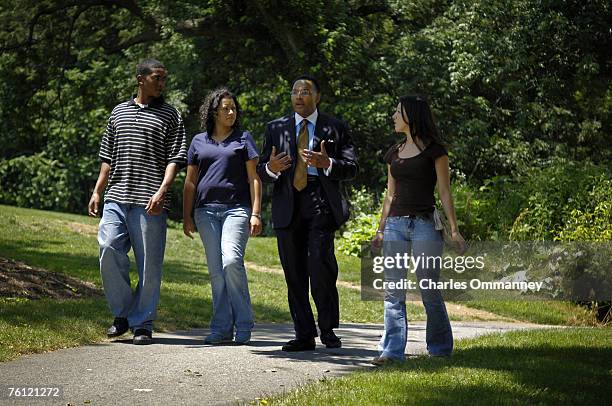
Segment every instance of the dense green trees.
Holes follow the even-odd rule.
[[[272,0],[186,1],[90,0],[72,1],[5,0],[0,7],[0,159],[0,202],[83,213],[98,166],[96,155],[100,136],[109,110],[134,91],[134,65],[140,57],[155,56],[168,66],[171,77],[167,96],[184,114],[190,137],[198,130],[197,109],[207,91],[224,83],[237,92],[246,112],[244,124],[260,142],[265,122],[289,111],[289,82],[299,73],[310,72],[321,78],[323,89],[322,109],[344,118],[351,125],[359,152],[362,170],[356,182],[379,195],[386,174],[379,157],[393,141],[389,117],[399,93],[420,92],[430,95],[442,134],[449,143],[455,178],[474,190],[504,176],[513,179],[526,176],[556,158],[579,162],[592,161],[609,180],[611,83],[610,3],[604,0],[490,0],[460,1],[424,0],[276,1]]]

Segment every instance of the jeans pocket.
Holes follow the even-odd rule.
[[[249,219],[251,216],[252,209],[248,207],[240,206],[233,210],[236,215]]]
[[[401,231],[402,227],[402,223],[401,218],[397,217],[387,217],[385,224],[384,232],[391,231]]]
[[[400,221],[401,219],[398,217],[387,217],[386,221],[385,222],[385,227],[389,226],[393,226],[397,225]]]

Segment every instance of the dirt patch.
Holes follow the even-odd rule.
[[[74,222],[66,222],[68,223],[62,222],[67,225],[70,230],[83,235],[96,236],[98,233],[98,227],[97,225],[93,225],[85,224]]]
[[[521,322],[512,318],[496,314],[483,310],[468,307],[458,303],[454,302],[446,302],[447,311],[450,316],[459,316],[465,318],[469,318],[475,321],[484,321],[517,322]],[[422,302],[415,302],[415,304],[419,304]]]
[[[58,299],[67,299],[100,296],[104,293],[94,283],[84,281],[58,273],[52,272],[39,268],[32,267],[22,262],[0,257],[0,297],[13,297],[33,299],[49,298]]]
[[[284,275],[282,268],[268,267],[262,266],[252,262],[245,261],[245,266],[247,270],[253,270],[259,272],[276,274],[280,275]],[[346,288],[360,290],[359,285],[356,285],[349,282],[343,281],[338,280],[336,284],[337,286],[341,286]]]

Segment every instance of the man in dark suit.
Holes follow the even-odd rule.
[[[334,232],[349,218],[348,204],[341,191],[341,182],[355,178],[358,168],[354,149],[346,123],[318,111],[317,106],[320,100],[320,89],[316,79],[310,76],[301,76],[293,82],[291,97],[294,113],[267,123],[262,154],[257,172],[264,182],[273,182],[272,219],[277,236],[278,249],[288,289],[288,299],[296,336],[282,347],[284,351],[314,350],[317,331],[308,295],[309,282],[318,315],[318,324],[321,331],[321,341],[328,348],[341,348],[341,341],[332,330],[339,325],[339,301],[336,286],[338,267],[334,252]]]

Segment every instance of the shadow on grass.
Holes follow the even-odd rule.
[[[92,248],[91,254],[79,253],[70,253],[69,243],[50,239],[35,239],[29,242],[27,246],[9,241],[0,241],[0,255],[16,260],[23,261],[28,265],[45,269],[51,271],[65,273],[71,276],[90,281],[100,285],[99,264],[98,252],[97,248]],[[163,282],[209,284],[209,278],[205,265],[183,260],[175,260],[165,259],[163,266]],[[66,245],[65,252],[55,252],[49,253],[45,247]],[[130,257],[131,267],[131,277],[137,279],[136,265],[134,260]]]
[[[212,305],[209,300],[194,298],[192,296],[202,297],[197,291],[206,291],[206,296],[210,295],[210,279],[206,265],[200,262],[174,258],[165,260],[163,265],[162,288],[160,319],[162,323],[157,324],[165,329],[195,327],[204,325],[201,320],[209,321],[212,310]],[[101,286],[99,267],[98,252],[95,246],[88,252],[68,252],[70,244],[65,242],[42,238],[33,240],[28,246],[9,241],[0,241],[0,255],[24,262],[28,265],[45,269],[54,272],[64,273],[76,278],[89,281]],[[253,303],[253,309],[257,322],[282,322],[291,320],[288,311],[277,307]],[[181,288],[192,291],[178,293],[171,289],[165,289],[164,284],[182,284]],[[130,276],[132,280],[133,286],[138,279],[135,262],[131,260]],[[60,244],[66,252],[57,252],[49,253],[48,248]]]
[[[468,400],[484,404],[495,403],[529,404],[533,403],[604,404],[612,398],[612,387],[610,383],[609,367],[612,363],[612,348],[588,348],[579,344],[558,347],[555,343],[531,345],[525,339],[525,347],[500,345],[457,350],[451,359],[438,359],[420,358],[386,368],[381,370],[391,373],[398,372],[408,375],[416,373],[422,375],[448,373],[450,378],[461,379],[461,385],[449,381],[448,385],[432,382],[432,387],[441,385],[443,390],[435,390],[427,391],[427,398],[422,400],[428,404],[467,403]],[[394,388],[413,403],[415,387],[407,379],[405,383],[400,379]],[[496,376],[505,382],[498,384],[486,375]],[[465,369],[464,376],[457,376],[456,368]]]
[[[33,238],[28,241],[28,246],[11,241],[0,241],[0,255],[15,260],[24,262],[28,265],[41,268],[50,271],[64,273],[77,278],[90,281],[99,284],[100,280],[99,273],[99,266],[97,250],[93,251],[91,255],[78,253],[68,253],[72,250],[68,242],[49,239]],[[57,246],[61,246],[64,252],[49,252],[49,247],[53,247],[53,251],[55,251]]]
[[[102,339],[113,317],[104,298],[88,298],[75,300],[56,300],[46,299],[26,301],[1,301],[0,306],[0,321],[6,324],[8,329],[3,336],[15,342],[12,350],[2,358],[9,359],[23,352],[38,352],[70,345],[92,343]],[[198,260],[174,254],[171,259],[166,255],[163,271],[161,296],[155,328],[159,331],[204,327],[209,325],[212,309],[210,294],[210,279],[205,264]],[[62,240],[60,236],[35,234],[28,236],[28,243],[0,239],[0,255],[23,262],[31,266],[89,281],[101,286],[99,271],[98,248],[93,238],[90,250],[89,242],[74,238]],[[290,315],[284,309],[269,305],[255,304],[253,310],[258,321],[287,321]],[[130,275],[134,285],[138,278],[135,264],[132,257]],[[28,338],[27,342],[18,343],[24,335]]]

